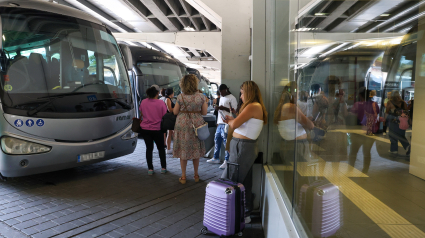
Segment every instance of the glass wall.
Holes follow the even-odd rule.
[[[425,124],[422,124],[425,114],[425,80],[425,1],[384,0],[380,1],[339,1],[269,0],[268,26],[270,35],[271,79],[268,103],[270,107],[268,163],[301,237],[425,237],[425,139]]]

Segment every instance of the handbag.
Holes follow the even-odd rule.
[[[175,125],[177,116],[176,114],[175,116],[173,112],[168,112],[162,117],[161,126],[161,131],[174,130]]]
[[[140,123],[141,125],[141,119],[137,118],[133,118],[132,121],[132,125],[131,129],[132,131],[137,133],[141,133],[141,128]]]
[[[210,135],[210,133],[208,127],[208,123],[204,122],[204,124],[196,128],[191,117],[190,113],[188,113],[189,117],[192,122],[192,124],[195,134],[198,138],[199,140],[203,141],[207,139]],[[186,109],[188,109],[185,103],[183,95],[182,96],[182,100],[184,105]]]

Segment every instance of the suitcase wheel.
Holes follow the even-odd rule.
[[[240,232],[237,234],[239,237],[243,236],[243,234],[244,233]]]
[[[207,227],[203,227],[200,232],[202,233],[200,234],[206,235],[208,232],[208,228]]]

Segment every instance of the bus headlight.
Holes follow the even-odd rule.
[[[124,134],[121,138],[124,140],[127,140],[132,139],[138,136],[138,133],[136,133],[131,130],[130,130]]]
[[[3,152],[7,154],[20,155],[33,154],[49,152],[51,149],[51,147],[31,142],[11,137],[2,137],[1,140],[1,147]]]

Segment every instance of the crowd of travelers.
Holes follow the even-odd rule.
[[[345,93],[341,86],[341,80],[331,75],[326,81],[325,91],[320,84],[312,84],[309,91],[298,91],[297,82],[290,82],[283,88],[277,108],[275,109],[273,121],[285,143],[288,158],[295,156],[305,158],[309,156],[310,141],[319,141],[324,138],[329,125],[346,125],[346,119],[349,114],[355,115],[357,125],[361,125],[366,130],[365,134],[370,137],[374,136],[379,128],[379,122],[383,123],[384,127],[383,132],[389,127],[389,138],[391,142],[390,153],[397,154],[399,141],[409,156],[410,146],[405,136],[405,132],[411,122],[411,116],[407,110],[413,111],[413,101],[409,103],[410,109],[401,98],[398,91],[388,93],[383,105],[383,111],[374,99],[377,91],[361,89],[356,98],[354,105],[348,110]],[[208,98],[198,90],[198,80],[195,75],[186,75],[180,81],[181,94],[174,98],[173,88],[160,89],[157,85],[151,86],[146,92],[148,98],[141,102],[139,109],[143,118],[140,123],[141,131],[146,147],[146,157],[149,175],[154,174],[152,155],[155,143],[157,147],[161,163],[161,173],[167,173],[166,153],[180,159],[181,170],[180,183],[185,185],[187,180],[186,169],[189,160],[193,162],[194,176],[194,182],[200,182],[200,176],[198,172],[200,160],[207,153],[204,141],[199,139],[194,129],[206,124],[202,116],[208,114]],[[233,180],[244,184],[246,191],[246,216],[249,217],[252,207],[252,167],[258,153],[256,143],[263,127],[267,122],[267,112],[263,102],[260,90],[256,83],[252,81],[246,81],[240,87],[239,99],[232,95],[228,86],[224,84],[220,85],[217,92],[218,96],[213,102],[217,128],[214,137],[215,146],[213,156],[206,162],[216,164],[222,163],[219,168],[224,169],[222,177],[229,176]],[[174,130],[161,131],[161,121],[167,112],[176,116]],[[237,174],[234,168],[228,167],[227,163],[239,163],[239,170]],[[225,149],[223,164],[220,159],[220,153],[222,145]]]

